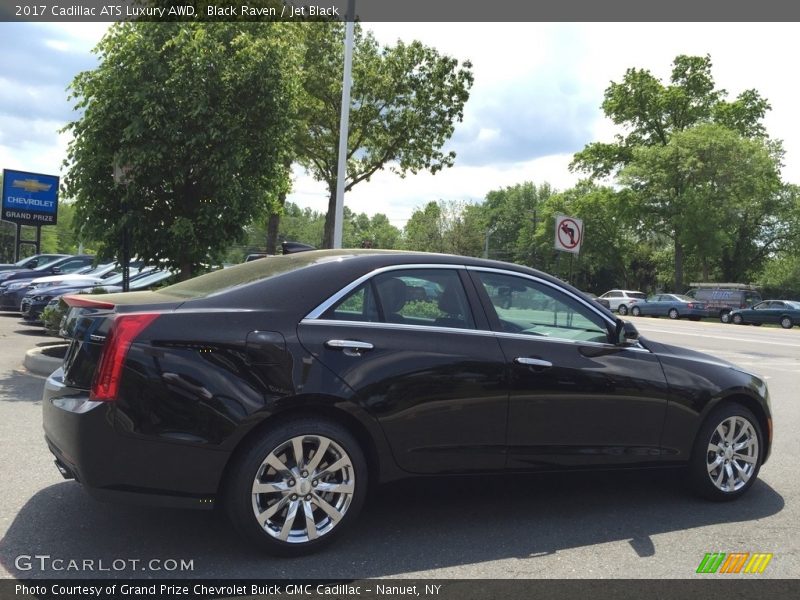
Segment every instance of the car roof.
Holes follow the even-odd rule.
[[[576,288],[546,273],[521,265],[486,259],[445,254],[389,250],[359,249],[337,249],[333,250],[315,250],[273,257],[268,261],[257,260],[243,263],[191,279],[159,290],[160,294],[182,299],[193,306],[226,306],[232,301],[239,306],[264,306],[265,287],[276,287],[269,294],[271,308],[306,314],[323,301],[356,279],[383,267],[410,265],[448,265],[480,267],[497,269],[531,275],[558,285],[584,297]],[[293,293],[286,293],[286,289],[291,289]]]

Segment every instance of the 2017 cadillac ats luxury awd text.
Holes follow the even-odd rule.
[[[356,519],[369,484],[408,476],[601,468],[686,466],[693,488],[713,501],[738,498],[753,484],[770,451],[773,427],[765,382],[727,362],[700,353],[639,338],[636,329],[562,281],[524,266],[456,256],[365,250],[309,251],[246,263],[151,292],[68,297],[71,310],[63,328],[71,343],[62,367],[48,378],[43,401],[45,438],[64,477],[77,479],[93,496],[206,509],[221,501],[239,533],[269,551],[289,555],[312,551],[334,540]]]

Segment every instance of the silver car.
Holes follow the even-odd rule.
[[[630,306],[633,303],[646,300],[646,295],[639,291],[614,289],[607,292],[599,298],[609,301],[610,310],[615,311],[622,315],[628,314]]]

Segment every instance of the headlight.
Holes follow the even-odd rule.
[[[17,290],[28,287],[30,284],[29,280],[24,282],[12,282],[8,284],[7,283],[6,289],[10,290]]]
[[[53,296],[43,295],[38,295],[33,297],[33,301],[40,302],[49,301],[52,297]]]

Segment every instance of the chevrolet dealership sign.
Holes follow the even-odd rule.
[[[9,221],[25,225],[55,225],[57,221],[59,178],[55,176],[8,170],[3,170],[2,202],[2,220]]]

